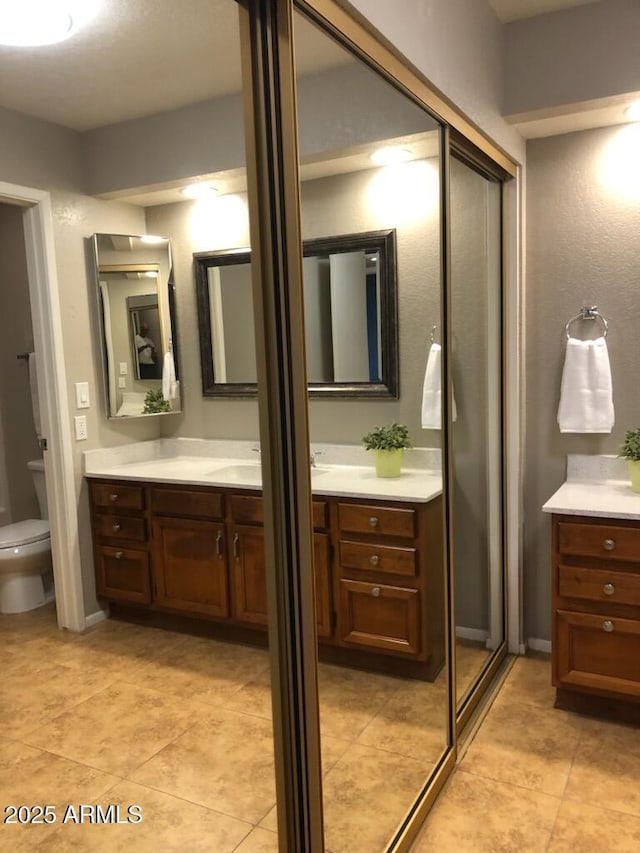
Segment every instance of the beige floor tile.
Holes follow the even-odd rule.
[[[431,767],[413,759],[354,743],[326,775],[324,782],[324,813],[326,846],[337,853],[374,853],[385,848],[397,827],[414,801],[431,771]]]
[[[0,725],[5,736],[17,740],[71,708],[104,689],[112,679],[93,668],[85,672],[71,667],[58,665],[40,657],[33,660],[16,654],[3,662],[2,677],[2,690],[0,694]]]
[[[562,796],[577,747],[582,721],[575,716],[562,711],[541,709],[513,701],[507,704],[494,704],[467,752],[461,764],[463,769],[478,776],[527,788],[558,797]]]
[[[554,707],[556,689],[551,685],[551,664],[549,656],[517,657],[496,700],[497,704],[508,703],[515,701],[524,704],[530,704],[540,708],[550,709]]]
[[[412,849],[413,853],[502,853],[543,853],[547,848],[560,803],[558,798],[482,778],[457,770],[448,783],[427,820]]]
[[[248,678],[244,684],[237,690],[225,696],[221,695],[217,697],[217,703],[226,709],[254,715],[268,720],[272,720],[272,705],[270,669],[266,668],[257,674]],[[216,700],[216,696],[211,696],[212,701]]]
[[[402,683],[400,679],[350,668],[324,664],[318,664],[320,717],[322,734],[350,741],[356,740],[367,725],[394,694]]]
[[[276,832],[257,827],[246,838],[237,849],[236,853],[278,853],[278,837]]]
[[[4,849],[21,850],[33,850],[36,845],[49,839],[63,816],[67,805],[71,803],[88,802],[110,790],[121,780],[117,777],[107,774],[86,766],[19,743],[1,741],[0,746],[0,800],[3,810],[3,818],[7,817],[7,806],[31,805],[52,806],[56,823],[8,824],[2,826],[2,844]],[[41,815],[31,812],[32,816],[41,819]]]
[[[391,698],[365,728],[359,737],[357,742],[397,753],[433,764],[446,748],[448,738],[447,731],[448,699],[446,685],[434,686],[428,682],[408,681],[401,684]]]
[[[571,801],[564,801],[561,806],[553,832],[548,853],[636,853],[640,848],[640,818]]]
[[[122,782],[110,791],[108,797],[97,800],[106,819],[105,823],[75,823],[71,820],[58,828],[48,843],[56,853],[67,853],[71,851],[104,851],[110,853],[129,853],[132,849],[137,853],[186,853],[211,853],[231,853],[252,829],[251,825],[207,809],[130,782]],[[136,820],[141,814],[142,820]]]
[[[483,644],[474,643],[458,639],[456,642],[456,693],[457,701],[461,700],[483,667],[491,653]]]
[[[582,734],[571,770],[565,794],[566,798],[593,804],[599,807],[611,809],[640,817],[640,733],[637,727],[621,725],[587,718],[584,723]]]
[[[116,683],[31,732],[25,739],[27,743],[73,760],[80,761],[107,772],[125,776],[156,753],[177,736],[196,723],[199,706],[189,705],[157,692],[124,683]]]
[[[273,806],[276,799],[271,722],[263,719],[211,707],[199,717],[198,724],[167,746],[132,775],[134,781],[213,809],[256,825]]]

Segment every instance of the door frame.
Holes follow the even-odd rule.
[[[59,627],[81,632],[86,626],[82,583],[78,528],[78,513],[71,430],[67,390],[59,293],[54,244],[54,234],[51,195],[46,191],[0,181],[0,202],[23,207],[24,234],[35,353],[39,377],[38,392],[43,431],[47,444],[43,453],[50,524],[57,618]]]

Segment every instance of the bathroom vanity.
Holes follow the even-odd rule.
[[[149,613],[181,616],[216,624],[218,637],[264,640],[267,623],[266,566],[264,547],[264,504],[258,484],[260,466],[243,461],[182,458],[163,459],[87,470],[98,594],[113,604]],[[312,477],[317,634],[322,658],[433,680],[444,664],[442,505],[439,477],[415,471],[393,481],[379,481],[370,469],[353,466],[325,466]]]
[[[588,457],[569,457],[569,478],[542,509],[552,513],[553,681],[557,691],[556,707],[602,715],[630,722],[640,722],[640,495],[632,493],[628,480],[612,478],[623,473],[614,457],[597,457],[600,467]]]

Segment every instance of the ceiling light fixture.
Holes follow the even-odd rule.
[[[411,153],[408,149],[397,146],[388,146],[376,150],[370,155],[370,159],[377,165],[383,166],[392,165],[409,161],[412,157]]]
[[[218,189],[210,184],[203,183],[199,184],[192,184],[185,187],[181,190],[181,193],[188,198],[201,200],[218,194]]]
[[[96,14],[100,5],[100,0],[0,0],[0,45],[24,47],[49,45],[62,41],[73,35]]]
[[[148,244],[157,244],[164,243],[166,239],[165,237],[154,235],[144,235],[140,237],[141,242]]]
[[[625,116],[632,121],[640,121],[640,101],[636,101],[627,106],[624,111]]]

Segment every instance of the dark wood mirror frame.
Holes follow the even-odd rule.
[[[399,363],[396,255],[396,234],[394,229],[307,240],[303,244],[303,257],[362,250],[377,250],[380,254],[379,272],[381,376],[380,381],[360,382],[309,383],[309,393],[311,397],[376,398],[398,399],[399,395]],[[210,320],[211,314],[208,273],[210,268],[248,263],[252,260],[250,251],[231,251],[194,253],[197,306],[203,395],[207,397],[255,397],[257,392],[256,383],[248,382],[219,383],[215,381],[213,358],[213,337]]]

